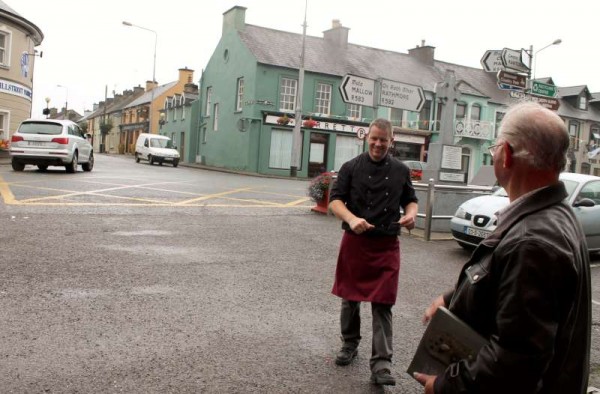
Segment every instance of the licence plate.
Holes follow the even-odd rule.
[[[28,141],[28,145],[31,146],[44,146],[45,144],[44,142],[38,141]]]
[[[492,233],[487,231],[472,228],[470,227],[466,227],[465,229],[465,233],[468,235],[474,236],[476,237],[485,239],[486,238]]]

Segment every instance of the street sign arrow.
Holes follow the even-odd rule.
[[[517,88],[524,89],[526,86],[526,76],[518,74],[507,72],[509,71],[499,71],[497,75],[497,80],[499,84],[504,84],[516,87]]]
[[[521,50],[514,50],[507,48],[503,48],[501,58],[503,66],[508,69],[513,70],[520,72],[529,72],[529,67],[522,62]]]
[[[528,95],[528,100],[536,102],[545,107],[554,111],[558,110],[559,106],[560,108],[560,103],[558,99],[554,98],[532,95]]]
[[[501,60],[502,50],[487,50],[484,54],[480,62],[483,68],[487,72],[493,72],[495,73],[499,71],[504,70],[504,67]]]
[[[394,108],[407,110],[417,112],[419,113],[425,103],[425,96],[421,87],[394,81],[386,80],[381,80],[380,91],[379,105]]]
[[[375,80],[369,79],[347,74],[343,79],[342,83],[339,88],[343,101],[347,103],[362,105],[370,107],[374,107]]]

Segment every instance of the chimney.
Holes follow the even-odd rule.
[[[332,28],[323,32],[325,41],[332,44],[337,47],[343,48],[347,48],[348,42],[348,33],[350,29],[346,27],[343,27],[339,19],[334,19],[332,22]]]
[[[198,94],[198,85],[191,83],[186,83],[184,87],[184,92],[187,93],[194,94]]]
[[[155,88],[158,84],[154,81],[155,82],[148,80],[146,82],[146,86],[145,91],[150,91]]]
[[[193,76],[194,70],[189,69],[187,67],[179,69],[179,82],[185,84],[194,82],[193,81]]]
[[[133,88],[133,93],[134,95],[138,95],[142,93],[143,91],[144,93],[144,89],[140,86],[138,86]]]
[[[417,45],[415,48],[407,50],[410,56],[416,59],[420,62],[430,66],[434,66],[434,57],[435,47],[425,45],[425,40],[421,40],[421,46]]]
[[[223,18],[222,35],[225,35],[228,31],[233,30],[243,31],[245,28],[245,14],[247,7],[235,6],[223,13]]]

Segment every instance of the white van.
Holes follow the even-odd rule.
[[[156,162],[162,165],[164,161],[172,163],[173,167],[177,167],[180,159],[179,153],[175,148],[170,138],[155,134],[141,133],[136,142],[135,155],[135,159],[138,164],[142,160],[148,160],[151,165]]]

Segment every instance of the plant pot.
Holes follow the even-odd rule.
[[[320,201],[316,202],[317,205],[311,208],[311,211],[323,214],[328,214],[329,196],[329,190],[324,191],[324,198]]]

